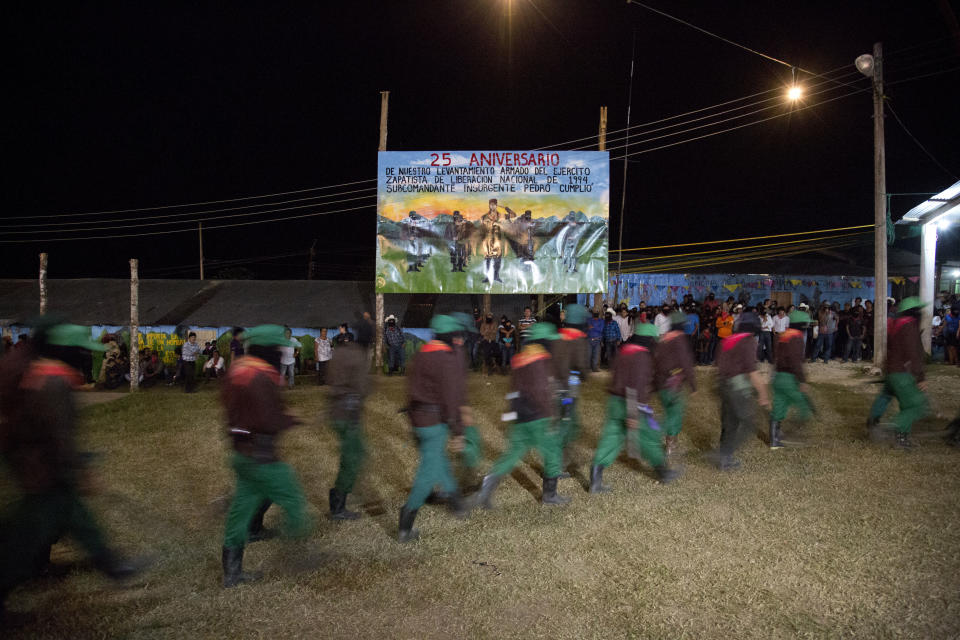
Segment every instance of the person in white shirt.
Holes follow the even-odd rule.
[[[292,331],[288,326],[283,333],[290,343],[286,346],[278,347],[281,357],[280,361],[281,367],[280,369],[281,377],[288,377],[288,387],[292,389],[294,385],[295,367],[297,350],[301,348],[302,344],[292,337]]]
[[[209,359],[203,364],[203,374],[205,378],[216,378],[223,374],[225,367],[225,360],[220,355],[218,350],[214,349]]]
[[[627,306],[624,304],[621,305],[619,314],[614,319],[619,326],[621,338],[621,342],[626,342],[633,333],[633,327],[630,321]]]
[[[668,314],[668,307],[666,306],[661,307],[654,319],[654,323],[657,329],[659,336],[663,336],[670,331],[671,325],[670,318]]]
[[[773,338],[774,320],[765,309],[760,313],[761,325],[761,330],[758,341],[757,356],[758,361],[763,362],[765,358],[768,362],[773,363]]]
[[[314,339],[314,353],[318,375],[318,385],[322,386],[325,385],[325,378],[327,366],[332,356],[332,344],[327,335],[327,328],[322,328],[319,338]]]

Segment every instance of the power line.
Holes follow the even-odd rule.
[[[110,225],[109,229],[137,228],[148,226],[154,226],[180,224],[191,224],[202,223],[212,220],[225,219],[263,215],[282,211],[297,210],[317,206],[322,206],[376,197],[376,193],[367,195],[320,203],[316,203],[251,212],[232,214],[189,220],[180,220],[160,222],[149,222],[138,224],[114,225],[108,220],[90,224]],[[9,231],[5,234],[49,234],[97,231],[104,230],[100,227],[88,227],[77,229],[35,230],[19,231]],[[272,222],[272,218],[258,222]],[[218,227],[208,227],[213,229]]]
[[[195,228],[167,230],[128,234],[120,234],[99,236],[32,239],[12,240],[0,240],[4,244],[20,243],[53,242],[84,240],[98,240],[172,234],[179,233],[196,232]],[[273,222],[278,222],[320,216],[369,208],[372,205],[362,205],[360,206],[329,211],[321,211],[260,221],[251,221],[209,226],[207,230],[238,227]]]
[[[56,227],[89,224],[111,224],[119,222],[163,219],[238,210],[266,206],[271,206],[324,198],[328,198],[355,193],[375,191],[376,187],[371,187],[308,197],[267,203],[260,203],[217,209],[150,216],[97,220],[88,220],[73,222],[41,223],[25,223],[17,225],[0,225],[0,228],[10,227],[19,228],[23,226],[40,227]],[[316,202],[317,205],[326,204],[331,204],[339,201],[329,201],[325,202]],[[206,217],[198,221],[206,221]],[[196,222],[196,220],[181,222]]]
[[[886,107],[894,117],[901,127],[916,144],[935,164],[951,177],[955,180],[960,179],[935,158],[920,142],[910,131],[906,126],[900,117],[889,102],[885,102]]]
[[[632,262],[643,262],[701,255],[759,249],[765,247],[781,247],[785,245],[791,245],[807,243],[815,243],[827,240],[861,235],[872,232],[868,231],[862,231],[860,232],[848,233],[797,240],[787,241],[750,246],[744,246],[695,252],[691,252],[664,256],[650,256],[639,258],[624,259],[621,261],[625,263]]]
[[[643,247],[632,249],[625,249],[624,252],[641,251],[670,248],[715,244],[768,239],[820,233],[826,233],[859,229],[871,228],[875,225],[870,224],[818,230],[770,235],[717,240],[688,243]]]
[[[53,214],[34,216],[8,216],[7,219],[29,219],[99,215],[119,213],[128,213],[207,205],[232,202],[309,192],[313,191],[330,189],[375,181],[376,178],[368,179],[305,189],[252,196],[185,204],[170,205],[150,207],[69,214]]]

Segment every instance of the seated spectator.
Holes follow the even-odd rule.
[[[221,358],[218,350],[214,349],[210,357],[203,365],[203,375],[205,379],[213,379],[221,376],[225,367],[225,362],[223,358]]]
[[[511,362],[512,357],[515,352],[515,343],[516,329],[508,317],[504,316],[501,319],[501,324],[499,328],[499,337],[501,353],[501,366],[505,369],[509,367]]]

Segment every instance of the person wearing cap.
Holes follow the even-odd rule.
[[[676,311],[669,318],[670,324],[669,331],[662,336],[654,351],[655,383],[664,411],[665,449],[668,457],[674,452],[682,426],[687,400],[683,387],[688,387],[691,393],[696,393],[696,375],[694,369],[694,358],[691,344],[685,333],[688,318],[682,312]]]
[[[328,375],[330,383],[327,391],[329,418],[340,444],[340,456],[339,469],[334,485],[329,491],[330,518],[336,520],[349,520],[359,518],[358,513],[347,510],[346,501],[353,488],[366,455],[365,441],[362,424],[363,403],[370,390],[370,380],[366,349],[355,342],[349,342],[334,351],[330,362]]]
[[[553,324],[546,322],[539,322],[531,327],[523,347],[513,360],[509,398],[511,402],[510,414],[516,414],[509,433],[509,447],[495,463],[483,480],[480,491],[476,497],[476,504],[488,509],[492,508],[491,498],[503,476],[509,473],[531,448],[536,448],[543,459],[543,489],[541,503],[548,505],[563,505],[571,500],[557,494],[557,483],[562,471],[562,458],[560,440],[548,432],[556,415],[556,405],[552,385],[553,366],[547,344],[560,338]]]
[[[483,445],[480,432],[474,423],[467,390],[467,376],[469,365],[469,358],[467,350],[468,338],[477,332],[475,323],[470,315],[462,312],[454,312],[449,315],[459,324],[460,333],[452,339],[452,345],[458,361],[462,367],[462,375],[459,379],[460,383],[459,393],[460,415],[460,422],[463,426],[463,445],[457,458],[459,469],[457,475],[460,479],[461,492],[468,488],[475,488],[476,471],[481,458]]]
[[[772,410],[769,427],[769,448],[778,449],[783,447],[781,428],[781,423],[786,417],[791,407],[795,406],[802,421],[807,421],[814,411],[807,389],[804,367],[804,332],[812,320],[808,313],[801,311],[792,311],[789,317],[789,327],[779,335],[775,356],[775,372],[772,385],[773,391]]]
[[[925,394],[926,386],[924,367],[924,354],[920,339],[919,318],[924,305],[918,297],[908,297],[903,299],[898,307],[896,316],[888,321],[887,357],[883,387],[871,408],[867,423],[871,438],[877,441],[883,435],[883,429],[879,422],[893,398],[897,399],[901,411],[892,419],[897,434],[895,443],[898,448],[907,449],[913,446],[909,438],[913,422],[929,414],[929,404]]]
[[[222,552],[223,587],[230,587],[259,578],[259,574],[247,573],[242,570],[242,560],[250,529],[257,519],[261,519],[270,503],[275,503],[284,508],[288,533],[295,538],[305,536],[312,529],[305,496],[293,468],[278,458],[276,439],[298,422],[285,411],[281,392],[284,382],[278,371],[282,347],[290,346],[290,339],[281,325],[261,325],[246,331],[246,354],[235,362],[228,372],[221,395],[227,419],[227,431],[232,447],[231,464],[237,479],[236,490],[227,514]]]
[[[554,341],[550,346],[551,358],[560,404],[558,411],[560,418],[557,427],[563,459],[563,467],[566,471],[569,467],[569,448],[579,435],[581,427],[578,408],[578,398],[581,385],[590,366],[589,360],[590,354],[585,330],[590,313],[582,304],[571,304],[565,308],[565,320],[566,326],[558,330],[559,339]]]
[[[405,337],[402,329],[397,322],[396,316],[392,314],[386,318],[386,324],[384,331],[383,338],[388,350],[388,375],[392,375],[394,372],[403,373],[404,353]]]
[[[451,272],[464,272],[467,261],[467,242],[473,230],[472,224],[463,218],[460,211],[456,210],[453,213],[453,223],[447,226],[446,232],[448,240],[451,244],[450,248]]]
[[[456,452],[463,449],[463,425],[461,413],[465,372],[460,358],[454,349],[454,340],[461,336],[462,325],[449,315],[437,315],[432,318],[430,325],[435,337],[423,346],[414,357],[407,380],[408,407],[407,412],[413,426],[418,445],[420,460],[408,499],[400,511],[398,537],[399,542],[408,542],[419,537],[413,526],[417,513],[437,485],[447,497],[449,506],[458,517],[466,517],[467,511],[452,473],[446,450],[450,432],[454,434],[452,447]]]
[[[144,561],[125,561],[112,549],[83,497],[90,489],[85,455],[78,452],[76,440],[77,420],[73,391],[84,383],[78,367],[88,351],[105,351],[105,345],[91,340],[89,328],[70,324],[60,324],[47,316],[37,321],[28,346],[16,349],[0,361],[0,454],[21,494],[10,517],[0,529],[0,627],[3,623],[5,597],[15,586],[31,578],[49,563],[50,548],[62,535],[69,535],[87,554],[96,568],[112,579],[120,580],[133,576],[145,567]]]
[[[653,413],[648,401],[654,377],[653,351],[658,339],[658,333],[654,324],[642,323],[637,325],[634,335],[622,346],[612,369],[611,381],[609,385],[606,420],[595,454],[590,476],[590,493],[602,493],[610,491],[610,487],[603,485],[603,470],[614,462],[626,440],[630,457],[641,457],[652,466],[661,482],[668,483],[675,479],[677,473],[667,466],[663,445],[663,434],[653,418]]]
[[[768,408],[770,404],[767,388],[757,370],[756,350],[757,346],[756,334],[760,331],[759,319],[753,314],[740,320],[740,331],[721,340],[717,361],[717,377],[721,398],[721,437],[719,445],[707,456],[723,471],[737,469],[741,463],[734,458],[734,453],[750,436],[755,428],[755,404]]]

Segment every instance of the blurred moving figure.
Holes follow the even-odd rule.
[[[89,328],[42,318],[37,324],[28,348],[16,350],[0,362],[0,418],[0,451],[22,493],[10,519],[0,527],[0,622],[4,616],[3,602],[11,589],[35,575],[49,563],[50,546],[64,535],[69,535],[84,549],[97,569],[116,581],[137,574],[145,565],[143,561],[125,562],[109,546],[99,526],[82,498],[90,489],[89,477],[85,469],[86,456],[76,450],[76,411],[72,391],[84,382],[78,367],[88,351],[104,351],[106,346],[91,340]]]

